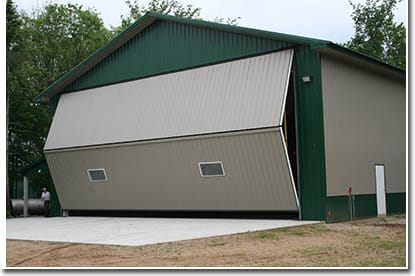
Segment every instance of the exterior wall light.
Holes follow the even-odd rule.
[[[303,82],[306,83],[310,83],[311,81],[311,76],[309,75],[305,76],[303,76],[302,79]]]

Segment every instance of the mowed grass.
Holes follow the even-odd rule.
[[[275,229],[256,232],[249,237],[260,240],[277,241],[280,243],[275,246],[284,249],[291,246],[289,257],[282,256],[275,261],[262,264],[260,266],[287,267],[385,267],[403,268],[407,266],[406,257],[406,225],[401,222],[406,218],[402,215],[375,218],[363,220],[330,224],[321,223],[302,226]],[[401,220],[400,224],[395,223],[396,220]]]
[[[402,215],[389,217],[382,217],[356,221],[330,224],[317,224],[295,227],[276,229],[261,232],[257,237],[276,237],[281,242],[285,241],[292,244],[292,260],[285,258],[266,265],[269,266],[288,266],[293,267],[302,266],[325,267],[394,267],[398,268],[402,267],[406,267],[406,225],[401,223],[397,224],[391,221],[404,218]],[[296,244],[302,239],[302,247]]]
[[[7,266],[66,267],[74,266],[81,267],[166,267],[285,267],[390,267],[403,269],[407,266],[406,243],[406,221],[405,216],[392,216],[328,224],[322,223],[260,231],[206,238],[141,246],[115,246],[40,242],[20,241],[7,240]]]

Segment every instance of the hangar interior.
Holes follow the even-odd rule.
[[[296,124],[296,118],[294,82],[294,73],[291,68],[291,73],[289,78],[289,82],[287,92],[284,115],[283,126],[284,139],[285,141],[291,169],[298,196],[302,196],[299,192],[297,164],[297,147]]]

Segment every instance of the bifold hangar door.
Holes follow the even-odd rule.
[[[58,195],[63,210],[142,210],[279,211],[299,211],[299,204],[281,128],[293,54],[292,49],[257,56],[85,90],[61,95],[45,147],[45,154]]]

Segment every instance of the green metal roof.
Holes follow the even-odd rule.
[[[385,68],[396,72],[403,75],[405,72],[397,68],[337,45],[329,41],[311,38],[261,30],[230,25],[211,22],[201,20],[184,18],[154,13],[147,13],[133,24],[102,47],[97,50],[87,58],[70,70],[35,97],[34,101],[40,103],[48,103],[52,97],[60,92],[80,76],[86,72],[103,59],[121,46],[133,37],[157,20],[167,21],[207,28],[228,32],[237,33],[265,38],[284,41],[299,45],[307,45],[318,51],[331,51],[340,52],[345,55],[368,61],[376,65],[380,65]]]

